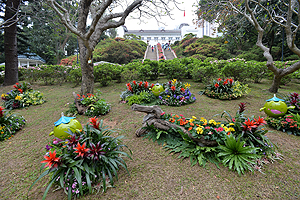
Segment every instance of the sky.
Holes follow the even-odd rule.
[[[167,30],[172,30],[179,26],[182,23],[188,23],[190,26],[193,25],[193,19],[196,19],[196,15],[194,14],[194,10],[197,10],[196,9],[195,5],[193,8],[193,4],[197,2],[197,0],[182,0],[183,2],[177,7],[179,7],[184,10],[185,10],[185,18],[184,15],[184,11],[182,11],[178,10],[174,5],[174,9],[170,13],[173,14],[173,20],[168,16],[162,17],[161,20],[167,25],[161,24],[158,25],[156,20],[154,18],[152,19],[147,20],[147,22],[143,23],[140,24],[139,20],[131,19],[130,16],[126,19],[125,24],[128,30],[141,30],[139,29],[148,30],[157,30],[161,27],[164,27],[166,31]]]

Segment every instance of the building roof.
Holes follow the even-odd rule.
[[[34,53],[26,53],[26,55],[24,54],[19,54],[18,56],[18,60],[33,60],[40,61],[44,63],[46,62],[44,59]]]
[[[129,31],[125,33],[128,34],[134,34],[149,33],[181,33],[181,30],[163,30],[165,29],[159,30],[144,30],[140,29],[142,30],[127,30]]]

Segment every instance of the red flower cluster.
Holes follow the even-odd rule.
[[[0,106],[0,118],[3,117],[4,113],[4,110],[3,112],[4,108],[5,107]]]
[[[250,131],[255,132],[255,130],[256,130],[258,126],[266,124],[266,120],[265,122],[264,118],[260,118],[260,116],[258,119],[250,120],[248,117],[247,121],[246,119],[243,126],[242,124],[243,130],[244,131]]]
[[[92,124],[95,129],[99,129],[99,124],[101,123],[96,121],[98,120],[95,116],[94,118],[90,118],[89,120]]]
[[[18,90],[22,95],[23,91],[19,86],[21,85],[18,83],[16,83],[13,87]]]
[[[85,143],[82,145],[81,146],[79,142],[78,141],[77,147],[73,148],[75,149],[78,150],[74,152],[79,154],[76,156],[79,157],[81,156],[83,158],[84,156],[88,156],[87,155],[90,150],[89,148],[86,148],[86,143]]]
[[[41,161],[41,163],[48,163],[44,166],[46,167],[48,166],[50,168],[54,167],[54,168],[58,167],[58,166],[60,163],[61,158],[60,157],[56,157],[56,151],[53,152],[53,154],[50,150],[49,152],[49,156],[44,155],[46,156],[43,157],[47,160]]]

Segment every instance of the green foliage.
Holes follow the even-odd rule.
[[[297,114],[291,114],[293,113],[289,114],[288,114],[282,117],[274,118],[268,117],[266,120],[269,126],[277,130],[285,132],[290,135],[291,134],[298,136],[300,136],[300,116],[297,112]]]
[[[254,160],[258,158],[259,156],[255,152],[259,149],[258,148],[246,146],[244,141],[240,141],[240,138],[236,139],[235,137],[231,135],[232,136],[227,136],[225,141],[225,145],[221,145],[218,147],[222,150],[218,153],[217,157],[221,157],[222,161],[222,162],[225,166],[229,166],[229,169],[237,171],[239,175],[244,174],[244,171],[253,171],[253,170],[250,164],[255,164]]]
[[[294,113],[300,113],[300,95],[298,93],[294,92],[295,93],[290,93],[284,97],[284,99],[288,107],[290,107],[294,106],[294,108],[293,109],[289,109],[289,112]]]
[[[125,41],[120,40],[106,39],[107,40],[102,40],[96,47],[94,51],[93,58],[95,62],[101,61],[105,61],[113,63],[124,64],[126,64],[130,62],[135,59],[139,59],[143,58],[145,50],[146,50],[146,46],[141,44],[141,41],[133,40],[123,40]]]
[[[107,114],[111,109],[111,107],[105,100],[100,98],[101,94],[101,93],[99,90],[95,95],[91,94],[82,95],[77,94],[78,98],[78,102],[85,107],[86,107],[86,110],[84,114],[87,116],[98,116]],[[65,113],[69,116],[73,116],[77,114],[78,114],[77,107],[76,109],[75,101],[73,104],[69,105],[69,109]]]
[[[128,169],[123,157],[131,158],[129,154],[123,151],[123,148],[127,148],[127,146],[123,145],[121,140],[123,136],[115,137],[117,138],[111,136],[112,130],[103,125],[103,121],[97,122],[97,118],[91,118],[90,121],[93,125],[87,124],[82,131],[70,132],[69,139],[63,140],[56,138],[50,144],[46,146],[47,152],[44,157],[46,160],[42,161],[43,165],[42,166],[45,170],[31,186],[28,191],[30,191],[35,183],[45,176],[49,174],[50,178],[42,199],[45,199],[49,189],[54,184],[64,189],[64,190],[68,195],[68,199],[81,196],[85,194],[94,192],[96,189],[93,185],[99,185],[99,190],[102,186],[104,192],[110,187],[114,186],[114,179],[118,180],[118,170],[122,167],[129,173]]]
[[[249,93],[250,91],[247,84],[243,84],[238,81],[234,81],[233,79],[224,79],[218,78],[217,80],[213,80],[212,83],[206,86],[204,91],[200,91],[199,94],[204,94],[208,96],[208,97],[215,98],[219,99],[226,100],[236,99],[241,97],[244,95]]]
[[[94,66],[94,72],[95,82],[101,82],[99,83],[103,86],[108,86],[111,81],[113,78],[114,77],[113,64],[105,63],[104,63],[96,66]]]
[[[36,91],[32,90],[31,85],[28,83],[24,82],[20,84],[18,83],[17,83],[12,87],[16,88],[5,94],[2,94],[1,97],[4,102],[4,107],[7,109],[14,109],[27,107],[31,105],[36,105],[43,104],[45,101],[43,94],[38,91]]]
[[[226,77],[232,77],[234,80],[242,82],[245,82],[249,75],[247,62],[246,64],[244,60],[236,59],[238,58],[235,58],[227,60],[227,62],[221,70],[221,73]]]
[[[18,130],[22,129],[26,122],[23,116],[15,115],[17,114],[11,114],[10,116],[10,112],[5,110],[4,109],[4,108],[0,106],[0,141],[10,139],[15,135]]]
[[[82,74],[81,69],[80,67],[75,65],[76,66],[72,66],[72,68],[69,73],[68,80],[76,84],[74,85],[77,86],[81,83],[82,79]]]
[[[240,108],[233,119],[226,111],[220,116],[225,117],[229,121],[215,121],[214,119],[208,120],[202,117],[199,119],[193,115],[192,118],[186,118],[182,115],[171,114],[162,113],[160,119],[165,121],[166,124],[174,123],[179,128],[173,128],[173,126],[169,125],[170,129],[166,131],[157,129],[153,124],[145,127],[147,131],[145,137],[157,142],[162,145],[171,153],[179,154],[178,158],[189,158],[192,166],[198,163],[200,166],[204,166],[209,161],[217,165],[221,162],[223,165],[227,166],[232,170],[237,171],[239,175],[244,174],[245,171],[253,171],[253,168],[260,170],[260,166],[262,162],[266,163],[269,159],[273,161],[279,154],[275,152],[272,144],[264,135],[266,132],[260,126],[266,123],[262,118],[254,119],[244,117],[245,103],[241,103],[239,106]],[[202,138],[208,141],[217,141],[219,145],[216,147],[198,146],[199,142],[195,143],[193,138]],[[186,133],[179,127],[182,127],[190,133]],[[261,140],[258,142],[254,142],[257,140]]]
[[[181,60],[176,58],[172,60],[162,60],[160,61],[160,65],[159,72],[165,74],[168,80],[169,79],[176,79],[181,80],[187,76],[186,70],[188,69],[179,61]]]
[[[159,62],[157,61],[152,61],[148,59],[145,59],[142,65],[140,66],[139,71],[139,78],[143,80],[147,80],[148,79],[153,80],[157,80],[157,79],[159,75]]]

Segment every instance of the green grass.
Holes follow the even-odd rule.
[[[214,164],[208,163],[204,168],[197,165],[191,167],[188,159],[184,160],[178,159],[178,155],[170,155],[157,143],[135,136],[135,130],[140,128],[144,114],[132,111],[130,106],[119,103],[119,94],[126,89],[125,83],[102,87],[96,84],[95,90],[100,89],[103,98],[113,106],[111,112],[101,117],[106,125],[119,129],[113,134],[126,136],[124,143],[133,151],[132,160],[126,159],[131,176],[128,176],[125,170],[121,169],[119,173],[119,180],[115,182],[115,188],[109,188],[106,193],[101,193],[85,196],[80,199],[214,199],[218,196],[222,199],[300,199],[300,178],[299,174],[300,138],[273,130],[268,132],[267,136],[279,147],[279,151],[284,155],[284,160],[265,165],[262,170],[265,174],[256,171],[240,176],[235,172],[230,171],[221,165],[219,170]],[[60,118],[61,112],[65,112],[68,108],[65,104],[73,102],[72,91],[79,92],[80,87],[72,88],[71,84],[66,83],[61,86],[46,86],[33,84],[33,89],[43,92],[47,100],[46,104],[13,111],[24,116],[27,121],[26,126],[11,139],[0,143],[0,199],[26,199],[28,189],[32,183],[39,175],[40,163],[43,159],[46,144],[54,138],[49,136],[54,127],[54,122]],[[248,102],[247,115],[266,116],[263,112],[259,112],[265,101],[274,95],[266,92],[272,82],[266,79],[260,84],[249,84],[251,90],[250,94],[237,100],[229,101],[221,101],[196,94],[203,89],[205,85],[185,80],[191,84],[191,91],[196,95],[197,101],[192,104],[180,107],[174,107],[160,106],[166,113],[181,114],[188,116],[211,118],[216,114],[221,114],[225,109],[233,115],[237,111],[239,102]],[[35,185],[29,194],[29,199],[41,199],[48,178],[44,178]],[[286,94],[291,91],[300,93],[299,84],[292,82],[279,89],[279,94]],[[52,188],[48,194],[47,199],[66,199],[66,195],[60,190],[52,192],[56,188]],[[83,124],[88,123],[88,117],[82,116],[76,117]],[[11,91],[12,87],[0,87],[0,93]],[[160,84],[167,81],[159,79]]]

